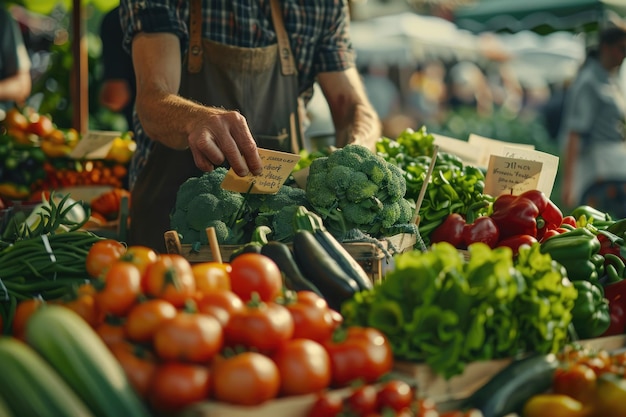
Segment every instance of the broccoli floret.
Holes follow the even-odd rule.
[[[238,213],[244,203],[244,196],[241,194],[236,192],[232,192],[224,190],[224,192],[220,193],[217,197],[219,201],[217,209],[224,216],[229,214],[233,214]]]
[[[415,204],[412,202],[404,198],[398,200],[400,209],[400,215],[396,223],[403,224],[408,223],[412,221],[414,216],[415,208]]]
[[[300,206],[298,205],[292,205],[284,207],[273,216],[271,228],[272,230],[272,240],[283,242],[292,242],[295,232],[295,223],[294,221],[296,212]]]
[[[217,241],[221,244],[225,243],[228,239],[231,233],[231,229],[226,225],[226,223],[220,220],[213,220],[209,222],[207,227],[213,227],[215,231]],[[206,232],[201,234],[200,242],[203,244],[208,244],[208,236]]]
[[[380,233],[400,220],[409,217],[405,203],[400,203],[406,192],[406,181],[401,169],[386,160],[366,147],[359,145],[351,144],[335,151],[328,156],[316,159],[310,166],[306,189],[306,194],[313,210],[320,214],[329,230],[334,230],[335,238],[346,232],[346,228],[356,227],[367,233],[376,234]]]
[[[205,230],[210,221],[222,219],[223,213],[219,211],[219,206],[220,200],[215,195],[207,193],[196,195],[196,197],[190,202],[187,212],[187,221],[190,228],[197,230]]]
[[[191,202],[198,194],[209,193],[211,192],[212,188],[211,184],[207,183],[202,177],[191,177],[181,184],[176,196],[175,209],[187,209]]]

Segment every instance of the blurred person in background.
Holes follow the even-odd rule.
[[[581,199],[586,190],[593,189],[597,182],[610,179],[615,180],[626,181],[626,151],[625,132],[626,101],[618,81],[618,71],[626,55],[626,30],[615,25],[599,31],[597,47],[589,49],[586,59],[567,92],[560,136],[562,150],[563,178],[561,199],[564,205],[571,208],[581,203]]]
[[[4,4],[0,6],[0,120],[4,119],[7,110],[17,105],[22,105],[31,94],[32,82],[30,71],[30,60],[19,26]]]
[[[135,98],[135,76],[131,56],[123,49],[123,31],[121,25],[118,5],[103,17],[100,28],[100,35],[102,43],[102,55],[103,73],[102,86],[100,92],[100,101],[105,107],[114,112],[123,114],[127,124],[127,130],[133,130],[133,113]]]
[[[226,164],[239,176],[262,174],[262,163],[257,147],[298,153],[303,146],[304,106],[310,99],[314,82],[318,82],[330,108],[335,129],[335,147],[356,143],[373,150],[381,132],[380,121],[368,98],[356,66],[349,28],[350,19],[348,0],[329,2],[303,2],[298,0],[226,1],[193,0],[184,2],[129,0],[121,0],[120,5],[125,48],[131,52],[137,81],[136,112],[143,130],[136,129],[137,148],[130,166],[131,207],[130,212],[129,244],[149,246],[165,252],[164,234],[170,227],[170,215],[180,185],[187,179]]]

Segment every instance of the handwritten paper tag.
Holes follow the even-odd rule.
[[[276,194],[289,176],[300,157],[300,155],[264,149],[258,149],[260,157],[263,162],[263,170],[261,175],[257,176],[250,174],[244,177],[239,176],[230,168],[221,185],[223,189],[242,193],[246,193],[250,188],[250,193],[257,194]]]
[[[478,157],[476,166],[483,168],[487,167],[489,163],[491,155],[504,155],[503,150],[505,146],[525,149],[530,150],[534,150],[534,145],[530,144],[511,144],[513,143],[498,140],[484,137],[474,134],[469,134],[468,143],[481,148],[481,153]]]
[[[84,135],[83,135],[69,156],[75,159],[105,159],[112,145],[114,139],[120,136],[122,132],[110,131],[89,131]]]
[[[458,156],[464,163],[476,166],[478,159],[482,153],[482,147],[469,143],[466,141],[432,133],[434,140],[434,144],[439,146],[440,150]]]
[[[543,166],[537,187],[537,189],[543,192],[546,196],[550,197],[553,189],[556,178],[559,165],[559,157],[548,153],[534,150],[521,149],[521,148],[505,146],[503,149],[503,155],[512,158],[542,162]]]
[[[528,190],[537,189],[542,169],[543,163],[539,161],[535,161],[492,155],[490,158],[485,179],[485,185],[484,192],[489,195],[496,196],[503,194],[509,194],[518,195]]]

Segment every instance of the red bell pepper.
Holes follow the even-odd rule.
[[[524,197],[530,199],[537,207],[539,211],[539,215],[537,217],[537,238],[541,239],[544,233],[548,230],[554,229],[562,225],[563,219],[563,214],[556,204],[541,191],[536,189],[526,191],[519,195],[519,197]]]
[[[519,253],[519,248],[523,245],[531,245],[539,241],[534,236],[527,234],[519,234],[521,235],[516,235],[508,237],[499,241],[496,247],[509,247],[513,251],[513,255],[515,256]]]
[[[503,195],[496,198],[493,204],[494,209],[490,217],[494,220],[498,228],[501,240],[512,236],[521,235],[529,235],[535,237],[537,236],[537,218],[539,214],[539,209],[531,199],[524,197],[518,196],[512,199],[507,195]],[[498,201],[504,198],[504,203]]]
[[[466,222],[465,218],[460,213],[451,213],[446,218],[443,223],[433,230],[430,236],[430,242],[433,243],[441,242],[445,241],[457,248],[462,248],[463,244],[463,233]]]
[[[463,229],[462,238],[463,236],[463,241],[466,247],[475,242],[482,242],[493,248],[496,246],[499,240],[499,230],[494,220],[488,216],[481,216],[476,218],[473,223],[466,223]]]
[[[601,336],[607,336],[624,334],[626,331],[626,280],[622,280],[604,286],[604,296],[609,302],[610,323],[609,328]]]
[[[561,226],[566,225],[573,227],[577,227],[577,225],[575,217],[571,215],[566,215],[568,216],[564,216],[562,222],[561,221]]]

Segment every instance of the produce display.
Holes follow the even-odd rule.
[[[0,244],[0,359],[7,366],[0,375],[0,412],[9,415],[43,415],[207,417],[289,415],[295,417],[341,416],[466,417],[623,417],[624,353],[626,349],[626,259],[623,254],[626,221],[585,205],[566,213],[539,190],[494,197],[484,194],[484,174],[450,154],[438,153],[431,178],[426,177],[434,140],[424,129],[404,133],[395,140],[381,138],[376,154],[356,145],[313,156],[300,164],[310,170],[306,188],[299,188],[290,180],[274,195],[226,192],[219,187],[227,171],[221,167],[181,185],[170,222],[188,252],[161,253],[85,230],[97,217],[104,223],[117,220],[123,199],[130,205],[129,192],[117,186],[87,201],[74,201],[69,194],[45,193],[28,211],[12,210],[2,225]],[[399,250],[384,249],[384,275],[375,280],[347,248],[356,241],[377,245],[398,232],[418,236],[416,245]],[[455,387],[471,378],[487,381],[464,397],[430,398],[429,383]],[[225,251],[221,261],[189,261],[204,246]],[[421,207],[414,206],[424,181],[429,181]]]
[[[73,128],[58,128],[48,115],[37,113],[32,107],[20,108],[14,107],[8,111],[5,118],[0,124],[0,197],[16,200],[26,200],[34,193],[44,190],[52,190],[63,187],[82,185],[109,185],[115,187],[121,187],[127,174],[127,165],[136,147],[129,131],[114,140],[106,157],[100,160],[88,161],[71,158],[71,153],[81,139],[81,135]]]

